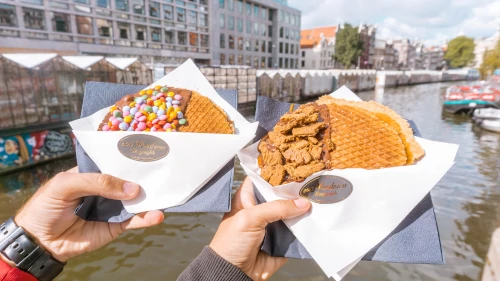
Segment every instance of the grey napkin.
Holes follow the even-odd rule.
[[[410,213],[395,230],[363,257],[363,260],[400,263],[444,264],[444,258],[440,240],[433,206],[430,194],[428,194]],[[273,256],[303,259],[311,259],[310,255],[304,247],[282,221],[269,224],[266,230],[266,235],[262,246],[262,250]],[[257,100],[255,119],[260,122],[255,141],[260,140],[267,132],[271,131],[282,115],[289,111],[291,104],[277,101],[266,97],[259,96]],[[420,132],[413,122],[409,121],[415,135],[420,137]],[[266,202],[255,187],[257,203]],[[294,108],[299,107],[298,103]]]
[[[163,210],[165,212],[228,212],[230,208],[231,191],[232,187],[234,170],[234,162],[231,160],[204,186],[185,204]],[[126,95],[138,92],[147,86],[130,85],[95,82],[87,82],[84,95],[82,109],[81,118],[86,117],[104,108],[112,105]],[[85,197],[82,203],[75,212],[78,216],[86,220],[95,221],[121,222],[126,220],[134,215],[125,211],[121,201],[107,199],[97,196]],[[81,173],[100,173],[99,169],[85,152],[78,143],[76,149],[76,154],[78,166]],[[235,108],[237,108],[237,95],[235,90],[216,90],[222,97]]]

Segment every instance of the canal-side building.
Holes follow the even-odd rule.
[[[379,70],[394,70],[397,66],[398,55],[397,51],[393,47],[392,41],[388,41],[380,39],[375,40],[375,52],[373,60],[373,68]]]
[[[288,6],[287,0],[213,0],[210,10],[211,22],[210,26],[212,59],[212,65],[245,65],[257,68],[298,68],[299,63],[301,11]]]
[[[410,70],[413,65],[416,58],[416,50],[415,46],[411,43],[409,39],[401,39],[397,40],[393,40],[393,46],[396,50],[398,53],[397,63],[396,68],[399,70]]]
[[[159,1],[143,0],[0,0],[0,53],[57,53],[63,55],[85,54],[92,55],[131,57],[139,57],[142,61],[178,64],[191,57],[198,64],[210,65],[233,64],[244,64],[256,67],[293,67],[298,64],[299,50],[300,11],[289,7],[286,0],[165,0]]]
[[[374,25],[360,24],[358,28],[358,32],[363,43],[363,51],[359,59],[358,66],[361,69],[372,69],[374,65],[375,49],[376,32],[376,28]]]
[[[334,60],[333,56],[335,51],[335,43],[337,26],[331,26],[327,27],[320,27],[301,31],[300,49],[300,69],[334,69]]]

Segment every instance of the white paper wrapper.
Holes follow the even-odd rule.
[[[330,175],[342,177],[351,182],[353,187],[352,192],[345,200],[332,204],[321,204],[313,203],[311,212],[301,217],[283,221],[290,229],[328,276],[340,280],[360,261],[362,257],[395,229],[398,225],[438,182],[453,164],[458,145],[430,141],[424,139],[416,138],[426,152],[425,157],[414,165],[376,170],[352,169],[322,171],[312,175],[301,183],[291,183],[274,187],[259,176],[260,170],[257,163],[258,152],[256,143],[242,150],[238,155],[243,168],[267,202],[282,199],[297,198],[302,187],[309,181],[321,175]],[[359,101],[358,97],[344,86],[331,96],[350,100]]]
[[[88,117],[76,120],[70,123],[74,134],[85,151],[103,173],[109,174],[142,185],[141,193],[135,200],[123,201],[126,212],[135,213],[171,207],[185,203],[229,161],[233,159],[234,155],[250,141],[255,135],[258,123],[250,123],[219,95],[192,61],[189,60],[150,86],[163,85],[192,90],[206,96],[223,109],[234,123],[237,135],[214,134],[147,132],[109,132],[96,131],[99,125],[110,108],[106,108]],[[144,134],[155,136],[166,142],[170,148],[167,157],[151,162],[139,162],[126,157],[118,151],[118,142],[125,136]]]

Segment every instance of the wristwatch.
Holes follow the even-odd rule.
[[[0,225],[0,252],[4,257],[12,262],[21,270],[29,273],[41,281],[50,281],[60,274],[66,264],[59,261],[52,257],[52,255],[36,242],[36,240],[32,237],[21,227],[17,226],[12,218]]]

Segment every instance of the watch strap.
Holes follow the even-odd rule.
[[[66,263],[59,262],[55,259],[26,232],[23,228],[16,225],[12,218],[0,225],[0,254],[16,264],[16,267],[31,274],[39,280],[42,281],[48,281],[52,280],[61,273]]]

